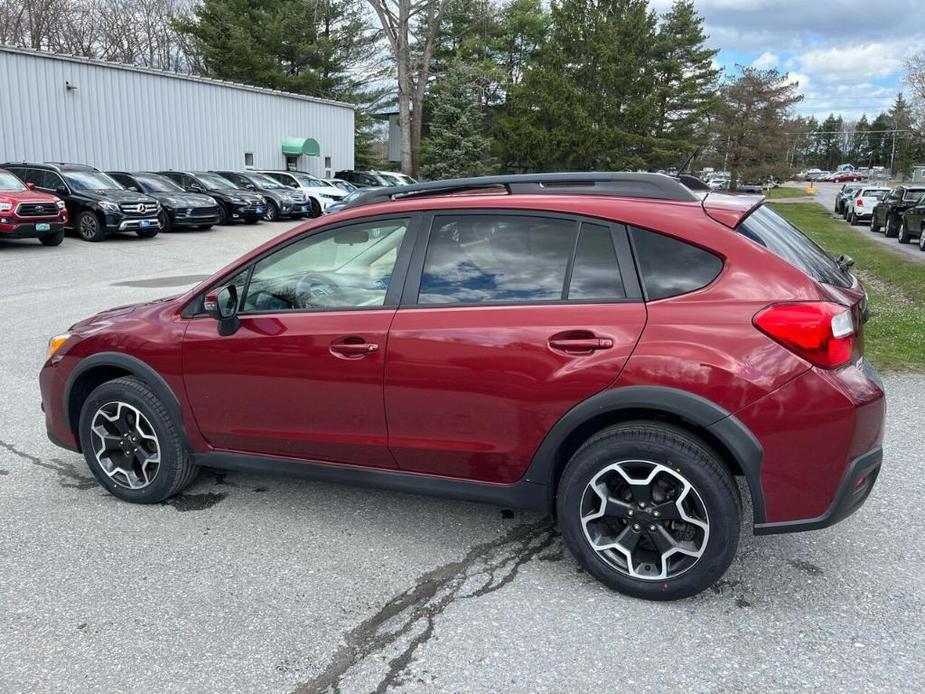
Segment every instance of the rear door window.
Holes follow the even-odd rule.
[[[818,281],[826,284],[843,287],[850,287],[853,282],[851,275],[840,267],[833,257],[810,239],[799,229],[769,208],[762,206],[742,222],[737,229],[738,233],[767,248],[794,266],[802,270]]]
[[[702,288],[714,280],[724,267],[722,259],[710,252],[675,238],[633,227],[629,227],[635,250],[638,265],[647,300],[655,300],[688,293]]]

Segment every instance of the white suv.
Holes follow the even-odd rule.
[[[346,197],[347,193],[332,185],[307,173],[299,171],[278,171],[262,170],[255,173],[265,174],[294,189],[301,189],[306,195],[317,203],[321,211],[325,212],[329,205]]]
[[[886,187],[863,187],[853,196],[847,198],[844,202],[845,216],[849,223],[853,225],[862,219],[869,218],[872,214],[874,208],[890,189]]]

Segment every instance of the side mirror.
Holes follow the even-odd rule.
[[[37,188],[36,187],[35,184],[31,182],[28,182],[25,184],[28,190],[33,191]]]
[[[237,331],[240,322],[237,316],[238,306],[238,291],[234,285],[227,285],[216,292],[208,294],[204,300],[204,309],[210,317],[218,321],[218,331],[220,335],[225,336],[230,335]]]

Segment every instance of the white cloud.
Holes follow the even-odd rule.
[[[803,53],[798,57],[801,70],[821,80],[830,82],[852,80],[860,81],[887,77],[901,71],[903,55],[908,49],[893,43],[870,43],[865,44],[813,49]]]
[[[798,84],[800,92],[805,94],[811,82],[811,79],[803,73],[791,71],[788,74],[785,82],[792,84]]]
[[[769,51],[765,51],[757,58],[752,62],[751,66],[755,68],[764,70],[778,66],[779,59],[777,55]]]

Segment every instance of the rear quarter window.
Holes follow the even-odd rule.
[[[655,300],[688,293],[704,287],[714,280],[723,269],[723,262],[721,258],[710,252],[688,243],[665,235],[636,228],[630,226],[630,230],[637,261],[647,300]]]
[[[853,283],[851,275],[840,267],[833,257],[805,235],[802,231],[769,208],[762,206],[743,221],[737,229],[738,233],[765,247],[792,265],[802,270],[811,277],[822,283],[842,287],[850,287]]]

